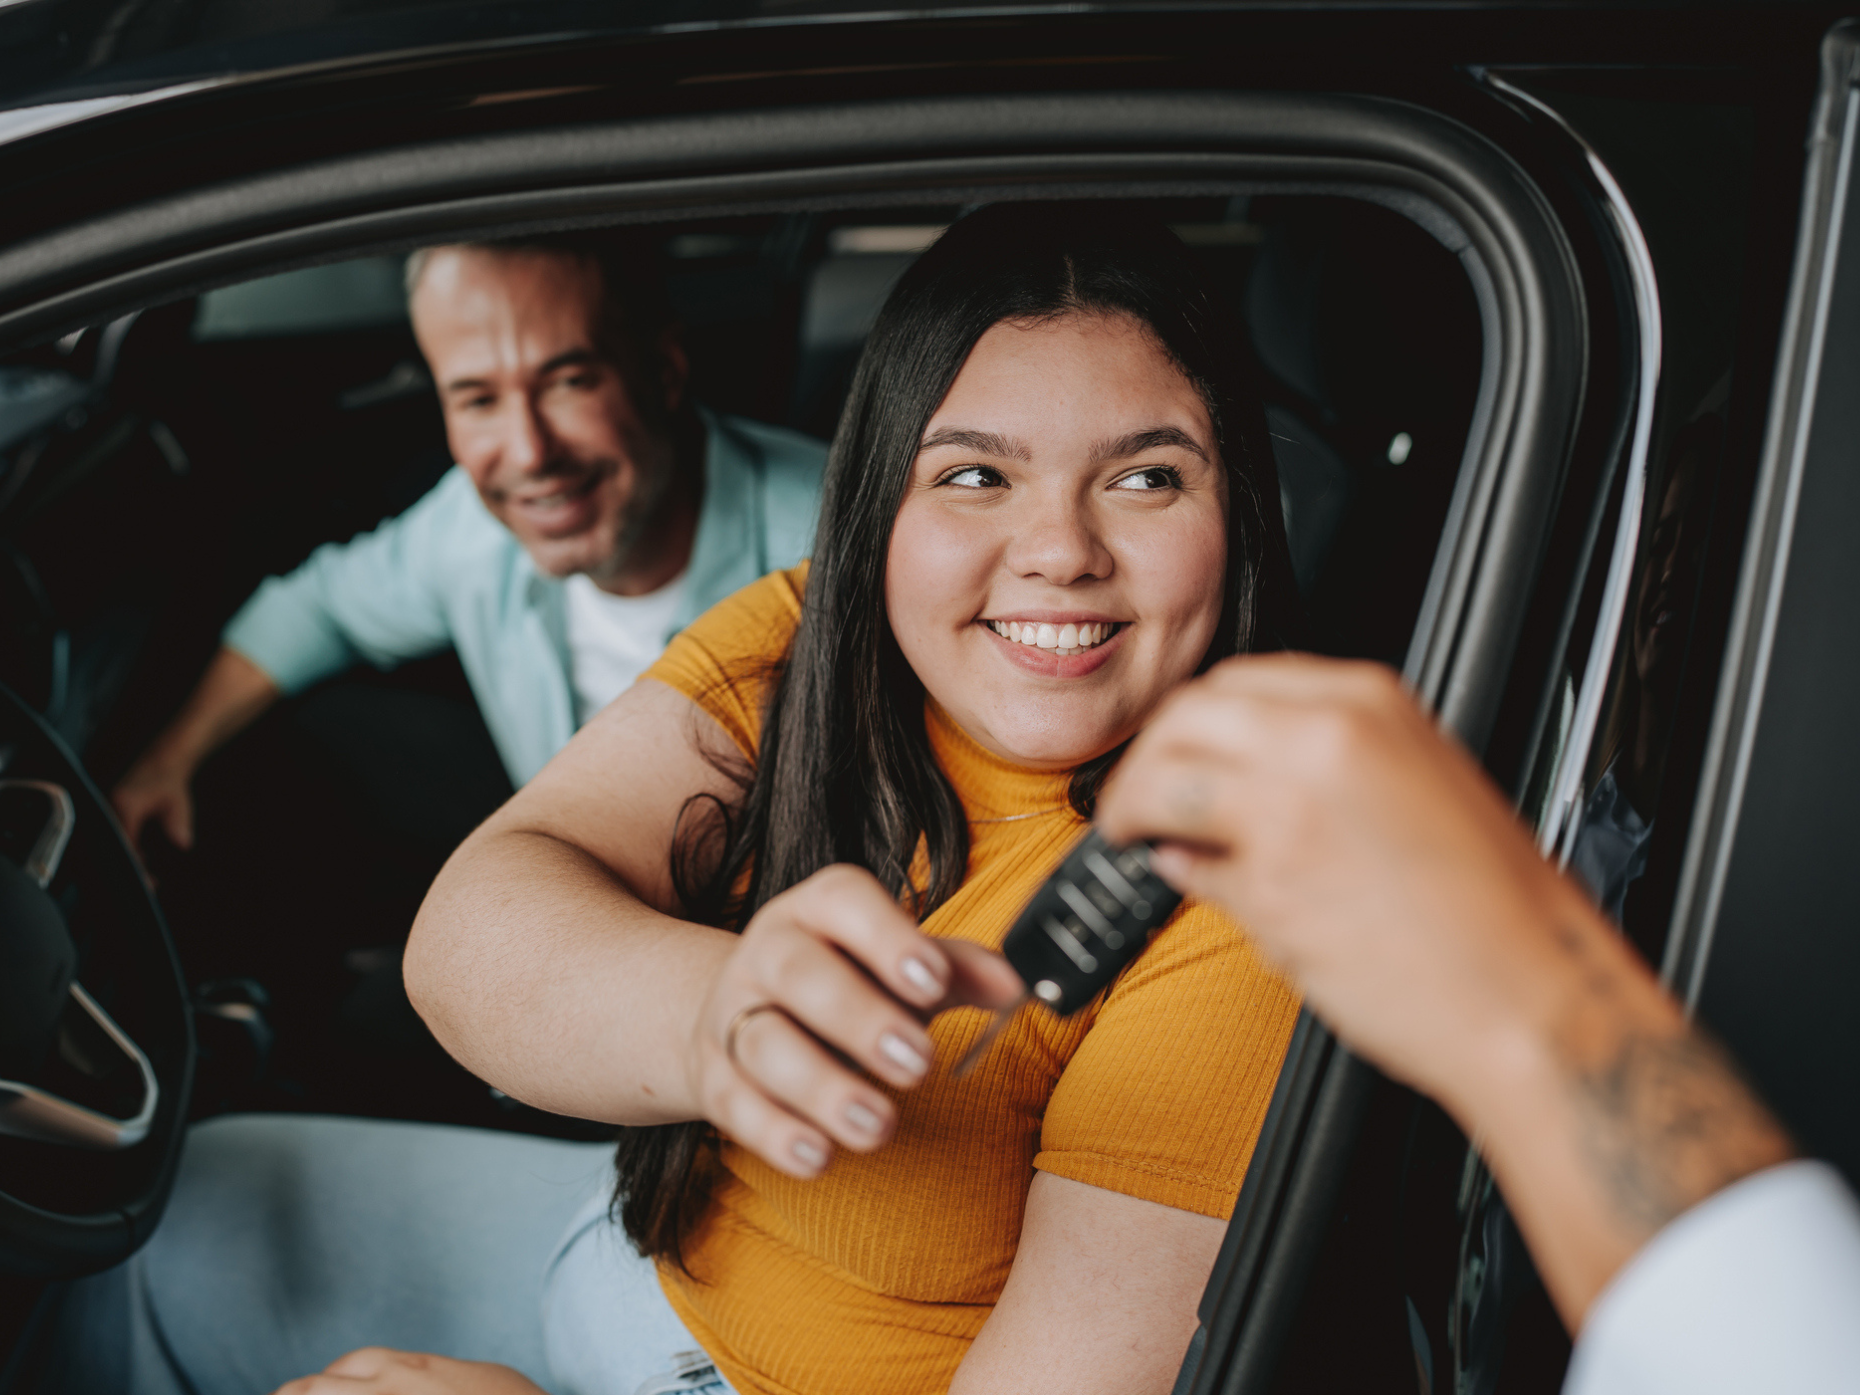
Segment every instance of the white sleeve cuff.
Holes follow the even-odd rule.
[[[1577,1343],[1564,1389],[1566,1395],[1746,1395],[1763,1390],[1813,1395],[1860,1392],[1860,1206],[1838,1172],[1821,1162],[1796,1161],[1755,1173],[1714,1195],[1669,1223],[1613,1279],[1591,1308]]]

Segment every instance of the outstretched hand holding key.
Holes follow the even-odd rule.
[[[1574,1331],[1605,1284],[1664,1224],[1729,1183],[1791,1156],[1791,1142],[1712,1042],[1695,1029],[1582,889],[1545,862],[1499,790],[1381,666],[1273,655],[1226,661],[1172,695],[1126,755],[1100,803],[1098,828],[1110,841],[1150,839],[1155,869],[1189,894],[1219,903],[1240,920],[1346,1042],[1387,1071],[1436,1097],[1482,1145],[1565,1320]]]

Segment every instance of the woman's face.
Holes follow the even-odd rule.
[[[890,541],[886,579],[887,614],[901,650],[933,699],[975,739],[1003,759],[1032,768],[1066,769],[1105,752],[1135,733],[1171,689],[1192,675],[1211,643],[1221,610],[1226,554],[1226,484],[1207,407],[1146,326],[1127,316],[1076,313],[1048,323],[998,323],[979,340],[926,430]]]

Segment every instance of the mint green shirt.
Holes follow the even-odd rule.
[[[268,578],[227,625],[221,639],[266,672],[289,695],[360,662],[384,668],[454,647],[513,783],[524,784],[568,741],[576,728],[562,582],[541,574],[513,535],[485,509],[468,475],[456,466],[414,507],[346,543],[324,545],[287,576]],[[667,641],[701,612],[769,571],[790,567],[810,554],[826,448],[812,438],[747,420],[702,412],[706,435],[705,484],[683,605],[665,634]]]

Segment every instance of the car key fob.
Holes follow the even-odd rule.
[[[1150,936],[1176,909],[1183,897],[1151,870],[1149,845],[1140,843],[1114,850],[1094,828],[1073,848],[1062,864],[1033,897],[1005,939],[1002,952],[1027,985],[1032,996],[1061,1016],[1069,1016],[1084,1006],[1147,946]]]
[[[1166,922],[1183,897],[1150,869],[1150,846],[1141,842],[1113,849],[1094,828],[1075,846],[1045,884],[1037,891],[1005,937],[1002,953],[1025,983],[1029,994],[1060,1016],[1070,1016],[1091,1001],[1146,947],[1152,934]],[[992,1043],[1013,1009],[1005,1010],[955,1069],[959,1076],[971,1069]]]

